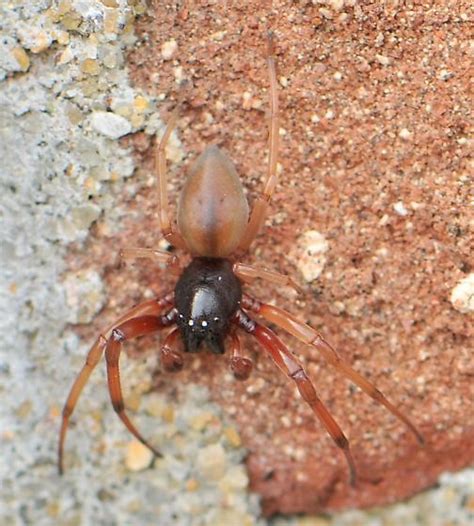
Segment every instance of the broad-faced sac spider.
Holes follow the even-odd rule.
[[[277,285],[299,288],[290,277],[272,271],[238,262],[235,257],[248,250],[264,222],[271,197],[277,183],[277,167],[279,132],[277,85],[273,35],[269,33],[267,53],[270,86],[269,149],[268,170],[263,191],[256,199],[251,213],[236,171],[230,159],[216,146],[208,146],[193,164],[179,199],[177,213],[177,229],[170,219],[167,188],[165,148],[178,119],[178,106],[174,111],[158,144],[155,157],[159,192],[159,216],[162,235],[173,246],[192,255],[191,262],[181,271],[173,290],[161,297],[146,301],[132,308],[100,334],[90,350],[81,371],[76,378],[63,409],[58,451],[58,469],[63,473],[63,451],[68,424],[82,390],[101,357],[105,353],[109,393],[114,410],[130,432],[157,456],[161,453],[143,437],[129,418],[125,409],[119,373],[119,359],[123,343],[137,337],[167,330],[160,351],[161,368],[174,373],[184,366],[183,354],[177,349],[180,338],[186,353],[200,352],[204,344],[212,353],[224,354],[227,338],[230,346],[230,368],[236,379],[247,380],[252,370],[252,361],[242,353],[238,330],[253,336],[264,351],[281,371],[295,382],[298,391],[345,456],[350,472],[349,482],[354,486],[356,479],[356,468],[347,438],[318,396],[314,386],[298,359],[273,331],[255,319],[256,315],[286,332],[317,351],[336,369],[405,424],[423,445],[424,439],[413,423],[370,382],[346,363],[317,331],[281,308],[261,302],[241,290],[243,284],[258,279]],[[143,248],[128,248],[121,252],[126,259],[147,258],[175,269],[178,256],[165,251]]]

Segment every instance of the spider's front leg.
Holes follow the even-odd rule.
[[[154,333],[175,323],[177,316],[177,309],[172,309],[168,314],[161,316],[141,316],[127,321],[114,328],[110,337],[107,342],[105,353],[107,368],[107,374],[109,391],[113,407],[116,412],[129,431],[143,444],[147,447],[157,456],[161,456],[161,453],[152,446],[139,432],[126,414],[121,387],[119,367],[119,359],[123,342],[130,339]]]
[[[320,352],[327,361],[369,396],[382,405],[407,426],[414,435],[420,444],[424,446],[424,438],[410,419],[388,400],[379,389],[356,371],[338,355],[331,345],[314,329],[305,323],[299,320],[291,314],[284,310],[269,304],[263,304],[247,295],[245,295],[242,301],[242,307],[249,309],[288,332],[304,343],[313,347]]]
[[[302,366],[296,358],[286,347],[283,343],[270,329],[259,324],[248,316],[244,311],[240,310],[235,314],[234,322],[237,326],[254,336],[264,349],[269,353],[271,358],[283,373],[289,376],[295,383],[303,399],[306,401],[332,438],[337,447],[341,449],[345,456],[350,470],[350,484],[354,487],[356,479],[356,472],[355,463],[350,448],[348,440],[339,426],[317,395],[314,385],[308,377]]]
[[[173,306],[174,300],[174,294],[170,293],[162,298],[149,300],[142,303],[136,306],[122,316],[114,323],[101,333],[88,353],[86,360],[80,372],[77,376],[72,386],[62,412],[62,419],[58,447],[58,470],[61,475],[63,472],[63,454],[65,441],[69,420],[74,410],[80,395],[92,372],[98,363],[103,353],[114,330],[127,321],[146,316],[158,317],[165,309],[169,309]]]

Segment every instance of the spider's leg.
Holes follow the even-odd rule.
[[[179,259],[176,255],[162,250],[146,248],[127,247],[120,250],[120,257],[125,260],[144,259],[150,259],[155,262],[165,264],[168,271],[175,275],[179,275],[182,271]]]
[[[274,363],[278,366],[280,370],[294,380],[303,399],[306,401],[332,438],[337,447],[341,449],[345,456],[350,470],[350,481],[351,485],[355,485],[356,475],[356,469],[348,441],[341,429],[317,395],[314,385],[308,377],[302,366],[293,354],[287,348],[279,338],[268,328],[260,324],[248,317],[244,311],[238,310],[233,321],[241,328],[255,337],[260,344],[269,354]]]
[[[387,409],[396,417],[405,424],[416,437],[420,444],[424,445],[424,439],[422,435],[408,417],[389,401],[376,386],[361,375],[339,356],[330,344],[314,329],[305,323],[299,320],[291,314],[275,306],[261,303],[246,295],[242,301],[242,306],[251,310],[261,315],[262,317],[280,327],[304,343],[310,345],[318,350],[328,362],[355,384],[368,395]]]
[[[182,237],[178,231],[172,227],[169,215],[169,207],[166,168],[166,146],[170,136],[177,122],[179,111],[179,103],[171,115],[163,135],[156,148],[155,163],[155,167],[158,177],[159,213],[160,226],[162,234],[169,243],[175,247],[184,249],[186,246]]]
[[[302,292],[302,288],[290,276],[282,274],[262,268],[236,262],[233,266],[233,272],[238,278],[245,282],[251,282],[255,279],[260,279],[279,285],[288,286],[300,293]]]
[[[168,314],[161,316],[141,316],[125,321],[112,330],[111,336],[107,341],[105,352],[107,367],[108,386],[112,404],[114,409],[127,428],[136,438],[153,452],[156,456],[162,456],[150,443],[145,440],[130,420],[125,411],[120,379],[119,363],[119,359],[123,342],[127,340],[156,332],[175,323],[177,315],[176,309],[172,309]]]
[[[166,308],[172,306],[175,296],[171,293],[160,299],[155,299],[146,301],[136,306],[122,316],[113,324],[108,327],[97,339],[88,354],[85,362],[80,372],[77,376],[72,386],[62,412],[62,420],[58,448],[58,469],[61,474],[63,471],[63,456],[64,446],[69,420],[73,412],[82,391],[90,376],[100,359],[106,346],[109,337],[114,329],[122,323],[130,319],[141,316],[152,315],[157,316]]]
[[[250,245],[258,233],[264,222],[268,206],[277,182],[278,141],[279,137],[278,104],[277,84],[274,51],[273,36],[270,32],[268,36],[268,44],[267,59],[269,71],[270,87],[270,119],[269,142],[269,158],[267,175],[263,191],[259,197],[255,201],[248,225],[240,242],[238,249],[244,252],[248,249]]]

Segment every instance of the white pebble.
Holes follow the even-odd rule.
[[[453,289],[451,293],[450,300],[454,308],[460,312],[465,314],[474,312],[474,273],[470,273],[467,277],[459,281],[457,285]]]
[[[136,440],[132,440],[127,446],[125,461],[125,464],[128,470],[134,472],[141,471],[149,467],[154,457],[153,453],[144,445]]]
[[[94,129],[101,134],[113,139],[117,139],[131,132],[132,130],[132,124],[125,118],[112,112],[100,111],[94,111],[91,117],[91,124]]]
[[[404,140],[408,140],[411,138],[412,134],[407,128],[404,128],[399,131],[399,137]]]
[[[379,63],[384,66],[388,66],[391,64],[392,60],[391,58],[380,54],[376,54],[376,58]]]
[[[393,207],[396,213],[401,216],[406,216],[408,213],[408,211],[405,206],[403,202],[399,201],[393,205]]]
[[[317,231],[313,230],[309,230],[299,237],[297,242],[296,249],[292,251],[289,257],[293,260],[307,282],[313,281],[319,277],[326,263],[326,253],[329,249],[329,244],[323,235]]]
[[[212,444],[200,450],[197,456],[196,466],[201,475],[206,479],[211,480],[218,480],[222,478],[225,472],[226,464],[225,452],[221,444]]]
[[[163,59],[166,60],[170,60],[174,54],[177,49],[177,42],[173,39],[170,40],[165,42],[164,42],[161,47],[161,54]]]

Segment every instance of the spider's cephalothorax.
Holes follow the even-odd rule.
[[[346,363],[316,330],[276,306],[263,303],[242,292],[241,282],[251,282],[258,277],[276,285],[297,287],[291,278],[272,271],[235,261],[235,255],[245,253],[264,223],[269,203],[277,182],[278,139],[279,135],[277,85],[272,36],[268,37],[268,62],[270,77],[270,116],[268,172],[262,192],[256,198],[250,215],[242,184],[229,157],[216,146],[208,146],[193,164],[179,199],[177,229],[169,215],[166,170],[166,144],[177,120],[177,108],[173,114],[158,145],[156,163],[159,184],[160,220],[162,234],[171,245],[192,255],[192,261],[181,273],[173,292],[145,301],[131,309],[101,333],[90,350],[84,365],[73,385],[63,410],[58,452],[59,469],[62,473],[64,443],[69,420],[80,394],[92,371],[104,353],[106,358],[109,390],[114,409],[133,435],[160,457],[160,453],[143,437],[128,417],[123,399],[119,371],[119,359],[123,343],[130,339],[167,330],[160,349],[161,366],[164,371],[179,371],[185,363],[178,344],[181,339],[188,353],[201,350],[203,342],[215,354],[223,354],[226,338],[230,355],[229,366],[237,380],[247,380],[252,370],[252,360],[246,357],[237,333],[244,332],[256,339],[264,351],[283,373],[294,381],[301,395],[346,456],[353,483],[356,470],[347,438],[317,395],[313,384],[299,361],[273,331],[253,317],[259,316],[279,327],[322,354],[327,361],[408,426],[422,444],[423,438],[411,421],[372,384]],[[122,256],[129,258],[149,258],[175,269],[179,268],[180,258],[172,253],[148,248],[130,248],[122,251]]]
[[[230,320],[238,308],[242,297],[241,283],[233,272],[231,261],[221,258],[206,258],[198,257],[193,259],[182,274],[175,287],[175,305],[178,312],[177,323],[187,352],[194,352],[198,351],[203,341],[213,353],[220,354],[225,353],[224,340],[229,331]]]

